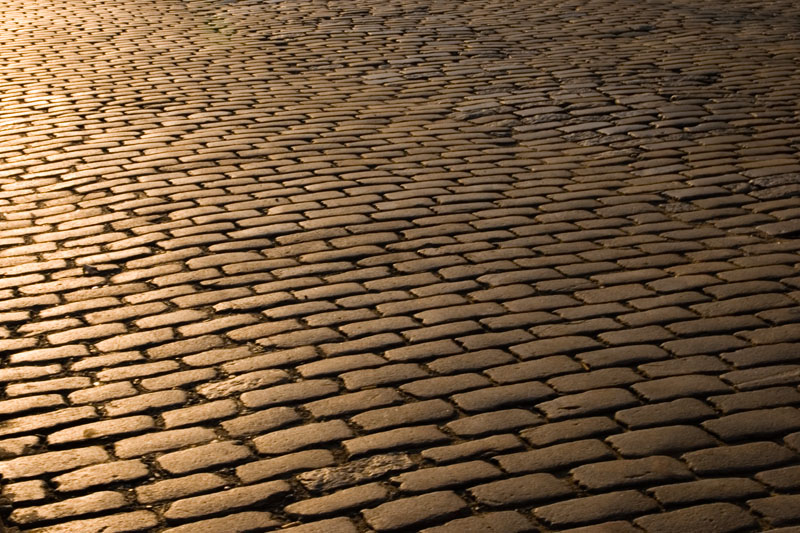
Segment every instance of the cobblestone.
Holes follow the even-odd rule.
[[[545,502],[549,500],[560,499],[574,494],[574,489],[567,483],[549,474],[540,473],[514,477],[498,481],[494,481],[472,487],[469,491],[470,495],[480,504],[492,507],[497,507]]]
[[[652,404],[619,411],[615,414],[615,418],[632,429],[686,422],[697,422],[715,416],[715,411],[705,403],[693,398],[682,398],[672,401]]]
[[[551,423],[521,432],[521,436],[536,447],[541,447],[577,439],[593,437],[598,437],[620,432],[622,428],[608,417],[588,417]]]
[[[735,441],[785,435],[800,428],[800,410],[793,407],[781,407],[773,409],[760,409],[727,415],[719,418],[703,422],[703,427],[725,441]]]
[[[554,0],[464,0],[454,10],[412,0],[305,2],[83,0],[72,2],[6,0],[0,7],[3,101],[0,113],[0,382],[0,471],[4,480],[0,526],[41,533],[133,531],[446,532],[792,531],[797,530],[800,282],[797,35],[795,2],[710,1],[700,6],[668,0],[631,7],[623,0],[595,0],[580,8]]]
[[[517,533],[522,533],[533,531],[531,522],[521,514],[513,511],[502,511],[498,512],[488,513],[471,517],[453,520],[443,525],[429,528],[423,529],[421,533],[454,533],[458,532]]]
[[[424,446],[449,440],[448,436],[435,426],[428,425],[408,428],[400,428],[359,437],[342,442],[345,448],[352,456],[357,456],[380,451],[387,451],[412,447]]]
[[[354,524],[346,518],[331,518],[333,519],[324,520],[288,528],[284,530],[287,533],[356,533],[357,530]]]
[[[302,516],[322,516],[344,511],[351,509],[368,507],[382,502],[388,499],[389,493],[386,488],[377,483],[372,483],[338,491],[331,495],[310,499],[287,506],[285,511],[291,514]]]
[[[407,454],[384,454],[382,455],[374,455],[352,461],[340,466],[333,466],[305,472],[299,475],[298,479],[305,488],[312,491],[323,491],[355,485],[381,477],[389,473],[407,470],[415,466]]]
[[[507,434],[493,436],[457,444],[432,448],[424,450],[421,454],[424,458],[429,459],[437,463],[445,463],[461,459],[471,458],[485,456],[492,456],[504,452],[516,451],[523,447],[522,442],[514,435]]]
[[[446,466],[441,466],[405,473],[390,479],[396,484],[402,492],[426,492],[446,488],[451,488],[495,478],[501,475],[500,470],[486,462],[480,461],[470,461]]]
[[[15,418],[5,423],[0,429],[0,436],[14,435],[18,434],[44,430],[50,430],[63,425],[97,418],[99,416],[95,408],[90,406],[85,406],[81,407],[70,407],[46,413]]]
[[[0,463],[0,472],[5,479],[18,479],[38,476],[45,473],[52,473],[61,472],[84,466],[100,463],[109,459],[108,453],[99,446],[92,446],[78,449],[49,452],[41,454],[25,456],[7,460]]]
[[[761,484],[751,479],[730,477],[726,478],[706,479],[682,483],[676,483],[652,488],[647,491],[664,505],[681,505],[718,500],[741,500],[746,498],[765,494],[766,490]]]
[[[71,521],[35,529],[40,533],[67,533],[70,531],[83,531],[89,533],[100,533],[108,531],[144,531],[158,525],[158,516],[151,512],[143,510],[116,514],[102,517]]]
[[[617,388],[609,388],[590,391],[577,394],[568,395],[537,404],[537,408],[542,411],[552,420],[557,420],[612,411],[638,404],[637,400],[628,390]]]
[[[177,405],[185,403],[188,397],[184,391],[178,390],[166,390],[147,394],[135,395],[130,395],[125,398],[111,400],[105,404],[104,409],[109,416],[117,416],[131,414],[173,405]]]
[[[77,497],[50,504],[14,510],[8,518],[13,522],[19,524],[29,524],[44,521],[69,518],[87,514],[121,508],[127,504],[122,493],[107,491],[102,491],[83,496]]]
[[[227,442],[216,442],[162,455],[157,460],[160,467],[172,474],[183,474],[199,470],[203,470],[242,461],[251,457],[251,452],[247,447]]]
[[[571,474],[577,483],[590,490],[604,490],[625,488],[658,483],[691,479],[691,473],[685,465],[679,461],[665,456],[649,455],[648,458],[610,461],[579,466],[571,470]]]
[[[350,421],[366,431],[373,431],[420,423],[436,421],[452,417],[455,411],[452,405],[442,400],[428,400],[399,406],[373,410],[351,417]]]
[[[666,454],[677,453],[712,446],[716,443],[712,437],[701,429],[693,426],[664,426],[660,427],[636,430],[610,436],[605,439],[622,455],[628,457],[640,457],[655,454]]]
[[[240,533],[254,530],[260,528],[272,527],[280,524],[280,522],[274,520],[271,514],[266,512],[251,512],[234,513],[229,516],[198,521],[165,530],[172,533],[185,533],[189,531],[204,532],[210,533],[221,530]]]
[[[282,481],[273,481],[260,484],[235,488],[205,495],[195,496],[178,500],[172,503],[165,512],[165,517],[170,520],[192,518],[214,514],[224,511],[246,507],[254,503],[262,502],[288,492],[290,486]]]
[[[263,454],[282,454],[292,452],[301,448],[322,443],[346,439],[353,436],[353,432],[343,421],[334,420],[326,422],[314,423],[287,429],[274,431],[268,434],[253,439],[253,443],[258,451]]]
[[[798,499],[798,495],[776,495],[748,501],[748,505],[760,515],[764,517],[772,524],[777,526],[788,525],[795,523],[800,519],[800,513],[797,508]]]
[[[557,470],[581,464],[608,459],[612,459],[614,455],[610,448],[597,439],[587,439],[571,442],[563,443],[523,452],[498,456],[496,459],[502,468],[511,473],[521,473],[542,471]]]
[[[798,466],[791,466],[789,467],[761,472],[756,475],[756,479],[765,484],[780,490],[790,490],[796,488],[798,484],[797,478],[797,474],[800,469]]]
[[[87,488],[105,485],[123,481],[129,481],[143,478],[149,476],[149,470],[145,464],[139,460],[130,460],[126,461],[118,461],[90,466],[56,476],[53,480],[56,484],[56,490],[63,492],[81,491]]]
[[[527,382],[517,384],[501,386],[457,394],[451,397],[453,401],[458,407],[467,412],[476,412],[492,410],[510,405],[529,404],[553,396],[552,388],[538,382]]]
[[[659,532],[664,532],[680,530],[700,530],[712,532],[729,532],[745,530],[755,525],[755,519],[740,508],[734,505],[726,503],[715,503],[638,518],[634,522],[648,531]]]
[[[524,409],[507,409],[500,411],[496,411],[460,418],[446,424],[447,429],[460,436],[468,436],[472,437],[512,430],[516,430],[541,424],[543,421],[541,417]]]
[[[62,444],[131,433],[138,433],[155,427],[155,422],[151,417],[145,416],[135,416],[80,425],[50,433],[47,438],[48,444]]]
[[[762,470],[779,466],[792,461],[796,458],[795,454],[783,447],[771,442],[755,442],[720,448],[712,448],[690,452],[682,456],[693,471],[702,474],[726,474]]]
[[[115,452],[118,457],[123,458],[136,457],[155,452],[165,451],[209,441],[215,437],[214,433],[208,429],[196,427],[197,428],[176,429],[168,431],[152,433],[120,440],[115,443]]]
[[[590,522],[611,520],[621,518],[640,515],[657,509],[656,502],[636,491],[628,490],[578,498],[534,508],[534,514],[546,522],[556,527],[562,527]]]
[[[389,531],[412,527],[417,527],[431,521],[448,517],[466,508],[467,504],[453,492],[445,491],[439,491],[385,503],[373,508],[361,512],[369,525],[377,531]]]
[[[334,464],[335,459],[328,450],[306,450],[289,454],[285,454],[275,458],[251,462],[247,463],[236,468],[236,475],[245,483],[250,483],[298,471],[321,468]]]

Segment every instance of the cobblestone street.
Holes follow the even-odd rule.
[[[31,533],[366,533],[669,533],[800,532],[800,2],[786,0],[0,0],[0,532]]]

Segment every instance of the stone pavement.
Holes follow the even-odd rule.
[[[420,532],[714,533],[800,530],[800,4],[792,0],[0,0],[0,335],[2,520],[7,531],[54,533],[282,531],[288,533]]]

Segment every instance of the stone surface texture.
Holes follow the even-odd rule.
[[[299,533],[436,532],[721,532],[800,531],[800,3],[794,0],[584,0],[0,0],[0,498],[0,530],[27,533],[286,531]]]

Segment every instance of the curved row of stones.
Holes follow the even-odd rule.
[[[800,8],[792,1],[637,2],[622,0],[430,3],[413,0],[283,1],[1,0],[0,5],[0,382],[0,469],[6,527],[38,533],[280,531],[293,533],[416,532],[797,532],[800,527],[800,306],[800,125]]]

